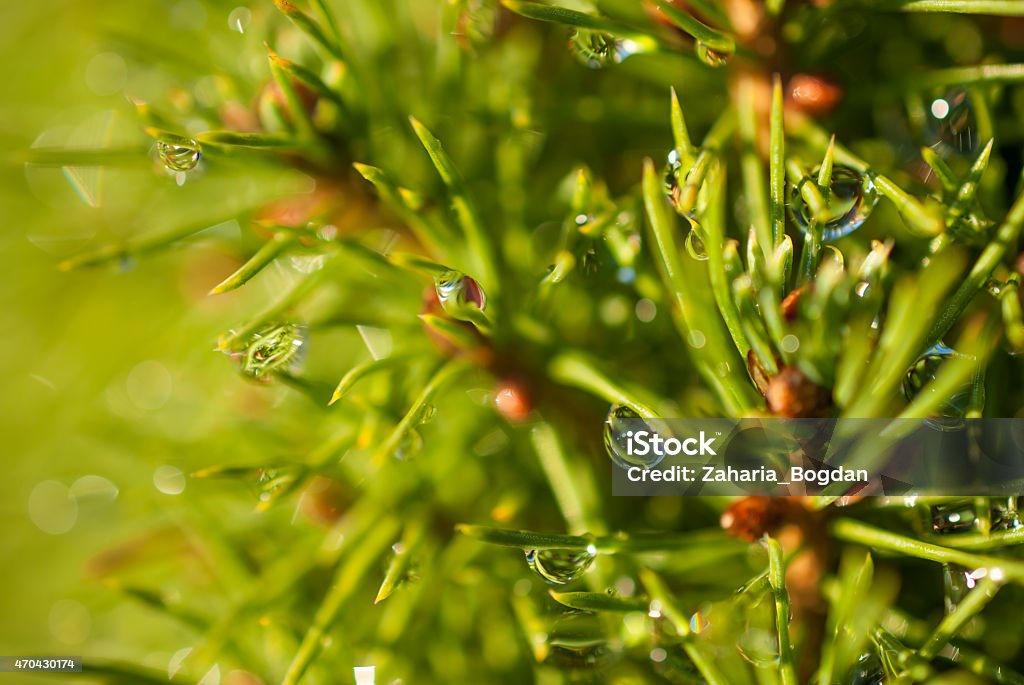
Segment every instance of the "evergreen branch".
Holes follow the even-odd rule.
[[[234,219],[237,213],[223,218],[186,224],[176,229],[130,239],[122,244],[109,244],[71,257],[58,264],[58,268],[63,271],[86,267],[96,266],[128,257],[136,257],[157,251],[223,223]]]
[[[962,338],[968,342],[962,347],[963,355],[954,358],[940,369],[934,378],[919,392],[905,409],[899,414],[898,419],[926,418],[941,410],[942,405],[966,385],[971,385],[971,381],[984,367],[993,350],[996,333],[996,320],[993,318],[983,326],[977,322],[971,322]]]
[[[713,529],[683,533],[664,533],[644,535],[628,535],[624,533],[600,536],[587,534],[582,535],[549,534],[530,531],[504,529],[472,524],[457,524],[456,532],[490,544],[527,550],[541,550],[588,551],[601,554],[628,554],[644,552],[684,552],[688,547],[701,546],[718,551],[739,552],[745,549],[745,545],[725,535],[722,531]]]
[[[327,27],[336,44],[342,47],[343,43],[342,33],[336,17],[327,0],[309,0],[320,22]]]
[[[346,119],[351,120],[351,115],[346,104],[337,90],[326,84],[316,72],[302,65],[278,55],[269,44],[265,44],[269,61],[284,72],[307,86],[319,96],[331,101],[346,113]]]
[[[934,204],[927,204],[915,198],[888,177],[874,172],[870,168],[868,163],[837,142],[814,123],[808,116],[792,116],[792,127],[794,132],[821,154],[825,154],[830,146],[834,147],[833,155],[836,161],[861,173],[870,173],[875,186],[881,194],[891,201],[905,219],[909,229],[922,236],[937,236],[945,229],[943,218]]]
[[[443,340],[450,344],[457,350],[464,351],[478,347],[480,341],[478,336],[459,321],[443,316],[432,314],[422,314],[417,316],[427,329],[435,333]]]
[[[413,357],[409,355],[393,354],[381,359],[369,359],[353,367],[341,378],[332,395],[329,405],[333,405],[347,394],[357,382],[377,372],[388,370],[409,362]]]
[[[832,532],[838,539],[902,555],[940,563],[950,563],[972,568],[1000,568],[1007,580],[1024,585],[1024,563],[1016,560],[975,554],[969,552],[917,540],[868,525],[852,519],[842,518],[832,523]]]
[[[475,208],[461,175],[437,138],[414,117],[409,118],[415,132],[449,191],[453,208],[464,232],[470,254],[468,260],[476,266],[472,275],[484,285],[484,290],[493,296],[497,294],[500,288],[497,268],[494,259],[494,251],[487,231]]]
[[[1010,16],[1024,16],[1024,6],[1017,0],[905,0],[896,6],[902,11],[915,12],[936,12],[997,15]]]
[[[216,350],[224,352],[236,351],[245,344],[252,335],[270,322],[280,318],[290,309],[295,306],[316,289],[322,277],[320,271],[300,281],[277,301],[247,322],[233,329],[218,339]]]
[[[737,95],[737,116],[739,137],[741,142],[741,168],[750,223],[756,229],[758,239],[764,251],[772,245],[770,210],[767,202],[768,190],[765,179],[761,159],[757,151],[756,134],[757,130],[756,83],[750,76],[739,79]]]
[[[874,566],[870,553],[866,553],[862,563],[855,566],[845,556],[841,563],[842,587],[828,597],[830,604],[827,639],[824,643],[819,668],[816,674],[814,681],[823,685],[834,682],[836,673],[844,673],[850,664],[839,662],[840,642],[845,637],[859,598],[866,596],[870,589],[874,571]],[[856,645],[845,652],[854,652],[860,645]],[[855,637],[865,639],[867,635]]]
[[[993,599],[1001,587],[1001,573],[997,573],[999,569],[995,568],[973,588],[951,613],[947,614],[918,651],[918,656],[925,659],[933,659],[964,627],[971,620],[982,611],[987,604]]]
[[[502,4],[511,11],[524,17],[545,22],[554,23],[591,30],[603,31],[623,36],[636,33],[635,30],[604,17],[588,14],[567,8],[542,4],[525,0],[501,0]]]
[[[684,650],[709,685],[729,685],[729,680],[722,674],[712,658],[694,640],[687,616],[678,606],[678,601],[660,576],[651,569],[644,568],[639,571],[639,576],[651,599],[652,608],[671,623],[676,633],[684,638],[683,645]]]
[[[591,359],[581,353],[571,352],[563,352],[555,357],[549,364],[548,369],[552,378],[558,382],[581,389],[602,398],[612,404],[626,406],[643,418],[657,418],[659,414],[630,392],[612,381],[597,369]]]
[[[649,603],[646,599],[635,597],[620,597],[601,592],[566,592],[560,593],[549,589],[549,594],[555,601],[564,606],[581,611],[608,612],[619,612],[646,611]]]
[[[425,518],[415,518],[406,527],[401,541],[395,548],[395,553],[385,572],[385,575],[373,603],[378,604],[391,595],[404,580],[409,571],[413,555],[418,551],[426,534],[425,523]]]
[[[769,571],[768,578],[774,594],[779,652],[779,673],[782,685],[793,685],[797,684],[795,661],[789,630],[791,615],[789,596],[785,582],[785,565],[782,548],[778,541],[772,538],[766,538],[769,556]]]
[[[725,213],[726,193],[725,170],[721,164],[715,162],[709,174],[709,183],[704,218],[708,257],[708,273],[714,298],[723,321],[741,358],[746,359],[751,346],[743,330],[739,312],[733,298],[730,283],[736,276],[731,277],[727,272],[725,250]]]
[[[323,641],[339,614],[375,561],[384,553],[399,528],[399,522],[392,516],[378,517],[373,527],[357,546],[353,545],[339,566],[329,590],[317,610],[312,624],[308,629],[282,681],[282,685],[298,685],[309,667],[323,648]]]
[[[395,210],[421,243],[432,253],[441,257],[448,261],[453,257],[447,247],[452,241],[451,236],[439,226],[422,216],[419,207],[410,202],[410,198],[388,173],[381,169],[366,164],[354,163],[354,167],[360,175],[372,184],[390,207]]]
[[[600,515],[597,489],[589,471],[569,458],[561,445],[556,432],[550,424],[541,421],[531,432],[532,442],[545,476],[570,531],[575,532],[589,531],[599,535],[605,533],[606,527]]]
[[[381,443],[375,453],[375,461],[380,464],[387,457],[393,454],[409,431],[414,428],[426,406],[436,394],[460,373],[466,370],[466,364],[456,359],[445,362],[433,375],[387,438]]]
[[[731,55],[736,49],[735,41],[732,36],[712,28],[702,23],[687,12],[683,11],[663,0],[656,0],[655,4],[662,13],[676,26],[691,36],[697,41],[705,45],[716,52],[726,55]]]
[[[298,236],[293,232],[280,231],[274,234],[250,259],[231,275],[210,290],[209,295],[222,294],[238,288],[245,284],[277,258],[298,242]]]
[[[963,267],[963,254],[951,251],[945,251],[935,256],[917,280],[904,279],[894,291],[889,306],[886,325],[883,330],[867,377],[873,379],[843,415],[865,417],[881,415],[914,359],[927,347],[930,339],[927,329],[931,315],[939,311],[945,295],[958,277]]]
[[[196,135],[196,141],[205,146],[219,147],[228,150],[235,148],[243,148],[259,150],[296,150],[301,148],[294,139],[285,135],[274,133],[250,133],[231,131],[209,131]]]
[[[744,415],[758,403],[752,387],[737,375],[734,355],[728,354],[728,342],[712,298],[709,302],[705,290],[689,286],[698,275],[706,279],[705,269],[686,269],[693,274],[689,279],[684,271],[674,237],[674,219],[669,213],[653,163],[649,159],[645,161],[643,176],[643,196],[650,230],[664,278],[673,298],[677,315],[682,317],[680,328],[686,338],[689,331],[698,330],[705,337],[706,353],[699,355],[695,362],[704,377],[719,393],[725,405],[735,415]]]
[[[783,116],[783,102],[781,78],[777,73],[773,80],[772,101],[770,119],[770,150],[769,154],[770,188],[769,210],[771,227],[771,243],[765,246],[766,255],[772,253],[785,234],[785,149],[785,142]],[[780,286],[785,284],[775,283]]]
[[[996,233],[994,239],[986,246],[966,277],[938,315],[928,335],[928,340],[935,341],[942,337],[953,325],[988,280],[1008,249],[1016,245],[1019,236],[1024,226],[1024,191],[1017,197]]]
[[[670,93],[670,117],[673,135],[674,148],[683,156],[683,168],[691,168],[698,152],[691,140],[683,111],[676,90],[672,87]]]
[[[291,115],[290,121],[297,131],[299,138],[306,141],[311,141],[317,137],[316,127],[309,112],[300,98],[293,84],[285,64],[270,51],[269,62],[272,78],[282,93],[288,110]],[[313,146],[315,150],[320,151],[320,146]]]
[[[329,54],[342,62],[348,62],[341,45],[337,40],[327,36],[320,25],[310,16],[286,0],[274,0],[275,6],[298,28]]]

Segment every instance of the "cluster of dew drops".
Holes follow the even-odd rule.
[[[823,243],[829,244],[856,232],[867,220],[878,203],[879,195],[872,173],[837,164],[833,167],[828,189],[823,188],[828,214],[821,226]],[[943,156],[971,156],[979,147],[975,116],[968,92],[962,88],[954,88],[938,95],[928,103],[925,120],[921,126],[924,139]],[[664,191],[670,203],[689,225],[685,240],[685,249],[691,258],[702,262],[709,259],[705,230],[695,215],[680,208],[679,201],[688,179],[683,174],[683,158],[679,150],[673,149],[668,153],[664,176]],[[905,397],[909,402],[935,377],[942,363],[961,355],[939,340],[921,355],[907,371],[901,388]],[[962,420],[970,395],[970,385],[966,384],[941,406],[938,416],[928,424],[939,430],[956,430],[963,426]],[[805,236],[815,218],[801,191],[805,183],[816,183],[820,167],[816,167],[791,189],[788,205],[790,214],[795,224]],[[636,463],[635,458],[624,460],[624,451],[615,447],[615,438],[608,433],[617,420],[637,417],[626,407],[612,406],[606,424],[605,444],[612,459],[626,468],[636,465],[652,468],[657,463]]]
[[[921,508],[927,511],[925,525],[935,537],[973,536],[987,534],[999,534],[1024,529],[1024,518],[1020,512],[1021,498],[1016,496],[1001,496],[948,501]],[[984,577],[996,581],[1002,580],[1003,572],[997,567],[970,568],[950,563],[943,563],[943,574],[945,609],[950,614],[977,585]],[[916,498],[909,497],[904,500],[904,506],[913,507],[917,505]]]

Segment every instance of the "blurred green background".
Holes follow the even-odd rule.
[[[168,84],[162,71],[132,67],[108,46],[114,33],[146,37],[139,27],[152,27],[155,45],[166,44],[188,56],[222,34],[225,50],[243,37],[230,32],[227,17],[233,6],[218,3],[45,0],[0,5],[0,50],[7,65],[0,123],[4,161],[0,183],[5,229],[0,235],[0,253],[5,263],[0,289],[2,387],[0,409],[7,492],[0,502],[0,654],[107,652],[166,668],[169,645],[186,645],[174,626],[135,604],[118,601],[115,594],[90,577],[90,559],[115,542],[134,539],[141,549],[152,533],[176,524],[169,505],[179,486],[178,475],[228,448],[243,453],[266,436],[230,428],[240,406],[256,417],[273,412],[274,399],[239,381],[235,367],[211,351],[238,298],[207,298],[205,292],[236,265],[233,256],[215,248],[198,257],[177,251],[154,257],[146,267],[58,272],[60,258],[97,240],[163,224],[162,214],[188,215],[192,203],[206,216],[211,204],[228,215],[233,203],[271,195],[283,180],[271,172],[234,182],[215,178],[201,189],[181,188],[150,171],[146,155],[134,169],[96,171],[24,166],[24,151],[39,142],[89,148],[138,130],[124,93],[157,94]],[[239,233],[237,224],[222,227],[228,237]]]
[[[0,2],[0,48],[5,66],[0,125],[0,194],[5,226],[0,235],[0,421],[8,488],[0,503],[0,654],[103,654],[165,672],[204,631],[187,628],[191,614],[225,615],[230,599],[273,562],[314,558],[325,533],[317,512],[284,506],[257,514],[254,483],[186,478],[210,464],[270,465],[305,460],[347,420],[285,385],[246,382],[233,361],[213,351],[219,335],[245,322],[303,277],[303,263],[283,259],[239,291],[217,297],[206,294],[263,242],[235,218],[278,197],[310,195],[311,175],[286,166],[229,157],[199,168],[181,186],[154,158],[126,94],[185,112],[218,89],[225,73],[245,85],[236,100],[251,104],[268,75],[262,40],[284,22],[270,2],[175,0],[105,1]],[[613,70],[587,70],[568,54],[565,30],[519,21],[512,38],[468,56],[464,73],[446,62],[436,3],[409,2],[395,20],[419,41],[393,51],[385,31],[359,30],[361,45],[385,80],[375,98],[394,98],[399,117],[372,130],[376,164],[401,173],[408,186],[436,192],[440,183],[403,119],[414,112],[443,137],[479,196],[484,214],[532,230],[561,221],[574,166],[586,162],[616,195],[634,190],[644,155],[663,159],[669,145],[668,84],[696,97],[686,116],[698,139],[729,100],[725,77],[675,53],[631,58]],[[512,603],[530,594],[555,616],[543,583],[531,581],[519,550],[490,550],[451,534],[454,522],[473,521],[552,531],[566,528],[525,427],[509,426],[486,405],[495,380],[480,371],[438,405],[438,419],[423,428],[429,458],[381,467],[359,460],[339,468],[343,505],[361,495],[371,513],[429,520],[437,534],[418,594],[428,606],[412,620],[402,616],[404,596],[371,609],[383,568],[372,568],[336,642],[310,681],[343,682],[329,668],[404,660],[405,672],[475,673],[488,682],[525,682],[535,673]],[[875,84],[919,66],[973,64],[987,54],[982,20],[884,16],[885,26],[841,15],[828,25],[850,31],[830,44],[828,33],[809,23],[804,69],[828,65],[847,78],[849,104],[829,121],[864,156],[919,191],[924,185],[906,160],[918,151],[902,120],[900,93],[882,93],[875,107]],[[563,337],[543,353],[572,344],[618,366],[624,379],[687,409],[709,406],[666,315],[668,300],[658,300],[653,321],[631,316],[640,294],[609,278],[597,285],[582,279],[564,290],[553,318]],[[329,306],[349,318],[313,332],[303,374],[329,384],[369,354],[352,321],[398,323],[396,340],[431,363],[435,355],[418,321],[423,283],[384,279],[367,297],[366,273],[341,267],[330,272]],[[271,674],[287,666],[330,581],[327,568],[314,568],[309,581],[269,609],[286,629],[264,636],[258,614],[228,629],[253,632],[258,659],[231,653],[225,663],[269,662]],[[59,271],[61,259],[90,247],[171,229],[192,221],[212,225],[184,249],[173,249],[95,269]],[[604,503],[609,530],[717,527],[718,507],[667,498],[642,504]],[[570,394],[577,423],[559,432],[583,481],[592,473],[601,494],[611,466],[599,443],[606,403]],[[986,183],[990,195],[1004,200],[1019,172],[1024,102],[1019,87],[1001,101],[996,128],[1005,133]],[[695,574],[682,554],[663,563],[691,583],[686,601],[697,605],[707,584],[728,595],[764,561],[741,554]],[[113,168],[24,164],[33,147],[125,149],[125,156]],[[1020,408],[1019,361],[1002,354],[990,378],[991,414],[1014,415]],[[384,427],[395,420],[426,374],[418,367],[402,379],[378,421]],[[895,211],[884,204],[858,237],[907,236]],[[498,162],[523,153],[524,169],[512,196],[496,192]],[[175,620],[118,590],[143,586],[180,612]],[[366,30],[383,21],[376,3],[338,3]],[[526,259],[516,275],[533,288],[549,263]],[[630,580],[630,561],[601,559],[606,578]],[[510,110],[529,120],[528,135],[508,146]],[[942,612],[936,571],[920,614]],[[311,52],[301,38],[284,30],[278,51]],[[408,501],[387,502],[388,477],[408,488]],[[364,228],[371,239],[394,223],[375,215]],[[909,242],[899,259],[914,264],[925,241]],[[631,682],[649,682],[645,654]],[[1016,655],[1020,640],[1005,637],[1007,658]],[[1020,50],[1000,35],[993,50]],[[524,366],[544,369],[540,356]],[[186,116],[185,129],[204,129]]]

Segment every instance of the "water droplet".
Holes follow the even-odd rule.
[[[256,468],[254,472],[258,496],[261,501],[268,502],[281,492],[284,487],[294,482],[301,475],[301,468],[285,466],[283,467],[265,467]]]
[[[178,143],[172,143],[164,141],[158,141],[156,145],[158,155],[163,164],[172,172],[185,172],[193,170],[198,164],[202,156],[201,148],[197,142],[192,139],[186,142]]]
[[[674,206],[678,205],[681,193],[682,185],[682,179],[680,179],[680,175],[682,168],[682,161],[680,152],[676,149],[672,149],[668,154],[666,167],[663,180],[664,186],[664,191],[669,200]]]
[[[275,371],[292,369],[300,360],[305,346],[305,332],[303,327],[296,324],[281,324],[268,327],[253,335],[242,356],[241,368],[243,373],[254,378],[262,378]]]
[[[416,428],[410,428],[405,433],[399,443],[395,451],[395,456],[400,460],[407,460],[412,458],[422,451],[424,443],[421,433]]]
[[[662,648],[658,647],[651,650],[649,654],[649,658],[656,663],[662,663],[667,659],[668,655],[667,651]]]
[[[968,92],[962,88],[954,88],[933,99],[928,106],[926,114],[928,143],[941,153],[950,154],[969,155],[977,150],[980,142],[976,130],[976,118]]]
[[[779,654],[775,636],[763,629],[750,627],[740,636],[736,644],[737,649],[742,657],[750,663],[759,668],[776,668],[779,662]]]
[[[621,405],[613,405],[609,411],[604,428],[604,442],[607,453],[615,464],[621,468],[626,469],[635,466],[645,468],[651,468],[655,466],[664,458],[665,454],[655,454],[651,453],[644,455],[630,454],[629,444],[634,431],[642,428],[644,424],[637,413],[628,407]]]
[[[908,369],[902,384],[903,394],[908,401],[913,400],[936,376],[943,363],[950,359],[961,355],[940,341],[926,352]],[[927,425],[937,430],[946,431],[960,430],[965,426],[963,417],[970,397],[971,385],[968,383],[963,386],[941,405],[937,414],[926,421]]]
[[[698,58],[707,65],[717,68],[726,65],[730,59],[730,55],[713,50],[703,43],[699,42],[695,44],[695,51]]]
[[[990,530],[995,531],[1018,530],[1024,526],[1020,512],[1018,508],[1019,502],[1016,496],[1011,497],[995,498],[991,499],[991,523]]]
[[[699,611],[692,615],[689,622],[689,626],[692,633],[699,634],[707,630],[710,625],[707,618]]]
[[[886,681],[885,673],[881,663],[877,656],[873,653],[865,653],[858,660],[853,668],[851,679],[848,681],[853,685],[883,685]]]
[[[987,576],[990,571],[986,568],[969,569],[955,564],[943,563],[943,570],[944,602],[947,615],[953,612],[971,590],[975,588],[978,582]]]
[[[689,222],[691,227],[686,237],[685,246],[688,253],[691,257],[699,261],[706,261],[709,257],[704,236],[704,230],[700,223],[694,218],[687,216],[686,218]]]
[[[1001,294],[1005,284],[999,280],[991,279],[986,284],[986,291],[991,295],[998,298]]]
[[[570,39],[570,48],[573,53],[583,64],[592,69],[598,69],[613,64],[618,64],[635,53],[638,47],[635,42],[618,38],[603,32],[580,29],[573,32]]]
[[[186,479],[184,473],[179,469],[171,465],[163,465],[156,468],[153,475],[153,483],[157,490],[164,494],[173,495],[179,495],[185,490],[186,484]]]
[[[417,420],[418,424],[426,424],[432,421],[436,415],[437,411],[436,406],[430,403],[426,403],[420,408]]]
[[[967,533],[975,530],[977,517],[973,502],[968,501],[934,505],[930,508],[932,531],[937,534]]]
[[[232,10],[228,17],[228,25],[230,29],[243,35],[251,20],[251,11],[248,7],[240,6]]]
[[[596,551],[592,547],[584,550],[546,549],[525,551],[526,560],[530,568],[549,583],[557,585],[565,585],[581,577],[590,567],[596,557]]]
[[[550,650],[545,662],[568,670],[581,668],[596,669],[614,660],[620,655],[622,648],[622,639],[609,639],[606,626],[601,616],[590,612],[570,612],[562,615],[553,623],[546,640]]]
[[[839,239],[857,230],[870,215],[878,201],[878,194],[871,176],[843,166],[834,166],[827,201],[827,216],[822,227],[823,240],[827,242]],[[806,234],[813,219],[813,213],[806,203],[800,191],[804,183],[816,183],[818,170],[816,169],[793,188],[790,200],[791,215],[802,231]]]
[[[443,309],[450,314],[457,315],[459,311],[469,304],[483,311],[486,305],[486,295],[476,280],[459,271],[451,270],[435,278],[435,290]]]

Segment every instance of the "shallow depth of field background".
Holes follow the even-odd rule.
[[[34,145],[75,147],[152,145],[141,132],[124,95],[165,100],[178,83],[207,88],[201,80],[218,63],[253,74],[267,67],[261,36],[231,30],[239,0],[32,0],[0,3],[0,56],[4,65],[0,117],[0,464],[4,464],[0,510],[0,654],[105,654],[165,671],[176,651],[191,646],[195,636],[138,602],[128,601],[101,578],[119,577],[216,612],[228,589],[209,584],[209,567],[231,570],[232,553],[207,544],[221,534],[242,543],[241,558],[273,558],[277,548],[321,538],[324,530],[289,506],[277,507],[258,523],[252,493],[242,484],[187,479],[185,475],[208,464],[271,464],[310,451],[323,437],[314,428],[325,410],[282,385],[261,386],[242,379],[233,361],[213,351],[217,336],[254,314],[301,274],[286,264],[264,273],[242,290],[214,298],[205,294],[254,251],[237,222],[224,220],[188,249],[172,249],[129,263],[62,273],[56,266],[68,254],[124,236],[171,228],[190,218],[211,223],[280,196],[308,192],[309,177],[276,165],[209,165],[180,186],[146,154],[119,169],[25,167],[25,151]],[[630,58],[617,73],[589,71],[558,52],[580,109],[565,117],[536,184],[550,191],[580,162],[586,162],[619,193],[636,183],[645,154],[662,159],[669,148],[667,71]],[[563,524],[547,492],[530,492],[541,479],[530,455],[503,453],[470,460],[437,475],[422,467],[440,509],[478,520],[507,500],[553,530]],[[350,325],[316,334],[303,368],[331,383],[367,353]],[[468,450],[476,426],[492,413],[459,397],[439,400],[439,421],[423,429],[441,438],[438,450]],[[609,504],[611,524],[674,525],[692,503],[666,498],[635,516],[621,504]],[[664,359],[690,372],[663,311],[655,322],[666,335],[651,335],[621,354]],[[1018,371],[1004,356],[991,376],[994,414],[1013,415],[1020,407],[1020,391],[1006,386]],[[500,572],[480,604],[508,594],[516,573],[526,573],[519,551],[488,551]],[[505,622],[486,657],[509,674],[516,666],[515,633]],[[600,449],[601,406],[596,402],[588,458],[605,493],[608,459]],[[723,89],[697,102],[688,123],[702,134],[728,97]],[[982,51],[980,32],[953,21],[947,49]],[[434,177],[422,150],[412,147],[406,165],[387,161],[418,179]],[[871,49],[843,56],[847,68],[869,58],[900,66],[907,55]],[[863,233],[900,224],[893,209],[883,204]],[[864,149],[889,159],[916,151],[915,140],[896,152],[880,141]],[[424,119],[444,121],[446,103],[421,97]],[[617,353],[612,339],[595,341],[581,328],[574,345],[601,345],[608,359]],[[469,135],[452,146],[463,160],[476,142]],[[163,67],[141,68],[127,53],[145,54]],[[252,0],[252,14],[274,12],[270,0]],[[845,121],[854,141],[870,123]],[[389,293],[414,308],[421,293]],[[714,527],[718,517],[702,509],[693,519]],[[560,95],[550,82],[538,87],[542,99]],[[461,436],[468,444],[445,444],[446,435]],[[1024,112],[1019,87],[1013,107]],[[492,486],[514,482],[508,493]],[[710,73],[699,67],[694,80]]]
[[[152,552],[164,544],[151,531],[176,525],[166,506],[179,486],[178,473],[206,462],[211,454],[266,439],[240,426],[217,438],[210,429],[238,419],[237,410],[251,400],[250,417],[273,411],[271,398],[240,382],[235,367],[210,350],[233,306],[230,298],[215,300],[204,294],[235,263],[215,251],[199,260],[179,252],[151,258],[143,267],[63,273],[55,269],[60,257],[84,246],[103,231],[130,230],[182,203],[229,202],[255,189],[221,184],[198,196],[150,170],[144,158],[139,169],[82,179],[91,207],[59,168],[25,169],[22,154],[42,133],[58,143],[101,144],[108,116],[115,117],[108,130],[136,130],[123,91],[156,92],[167,85],[158,72],[132,71],[98,39],[99,31],[138,34],[140,25],[154,28],[154,44],[165,44],[185,55],[205,44],[204,31],[239,43],[244,39],[227,28],[231,6],[185,0],[170,2],[88,2],[39,0],[0,5],[0,53],[6,66],[0,121],[0,192],[4,229],[0,234],[0,253],[4,264],[0,278],[0,427],[4,481],[0,510],[0,654],[82,653],[84,646],[165,666],[170,654],[148,652],[174,643],[173,624],[155,619],[147,609],[120,601],[100,583],[89,581],[89,561],[104,547],[139,535]],[[270,191],[279,181],[267,175]]]

